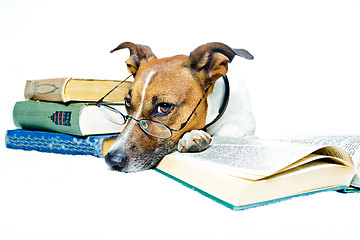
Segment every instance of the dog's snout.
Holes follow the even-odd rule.
[[[105,157],[105,161],[110,168],[117,171],[122,171],[126,166],[128,162],[128,157],[120,153],[115,153],[109,152]]]

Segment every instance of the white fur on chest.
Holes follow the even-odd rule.
[[[236,72],[238,68],[234,60],[230,65],[227,75],[230,83],[230,96],[228,105],[226,110],[222,117],[215,123],[208,128],[207,131],[211,136],[216,136],[241,137],[254,134],[255,130],[255,120],[252,112],[250,99],[244,83]],[[213,92],[207,97],[208,105],[208,110],[206,119],[206,123],[210,122],[218,115],[219,109],[223,101],[225,90],[225,85],[222,78],[215,83]]]

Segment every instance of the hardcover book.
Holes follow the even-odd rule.
[[[102,134],[118,133],[122,131],[125,125],[119,125],[112,122],[107,119],[96,105],[88,103],[73,103],[69,104],[38,101],[20,101],[15,104],[13,111],[13,120],[16,127],[33,130],[47,131],[51,131],[63,133],[80,136],[85,136],[89,135]],[[124,104],[109,104],[113,107],[123,112],[126,112]]]
[[[280,140],[263,140],[255,138],[226,138],[214,137],[212,145],[207,150],[197,153],[182,153],[176,152],[165,156],[155,170],[234,210],[239,210],[271,203],[296,196],[306,195],[321,191],[336,190],[347,192],[359,191],[360,187],[359,175],[360,155],[360,137],[345,137],[303,138]]]
[[[7,148],[31,151],[32,150],[36,151],[54,153],[76,155],[91,155],[99,158],[104,157],[117,137],[117,134],[103,135],[99,135],[84,137],[80,137],[59,133],[39,131],[33,131],[21,129],[7,130],[5,140]]]
[[[51,78],[53,79],[31,80],[27,80],[24,93],[26,99],[57,102],[80,101],[97,101],[117,85],[121,81],[111,80],[85,79],[70,78]],[[127,93],[131,85],[131,81],[127,81],[122,84],[110,94],[107,97],[105,101],[114,102],[118,101],[123,102],[124,100],[125,93]]]

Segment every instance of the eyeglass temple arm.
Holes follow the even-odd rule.
[[[183,122],[178,130],[175,131],[179,131],[183,129],[187,124],[191,118],[193,114],[194,114],[198,107],[201,103],[208,91],[211,86],[212,86],[213,82],[212,81],[206,89],[202,97],[199,101],[196,106],[193,110],[192,112],[184,123]]]
[[[116,86],[111,90],[104,96],[96,102],[96,105],[98,105],[111,93],[124,82],[132,76],[132,74],[130,75],[126,78],[123,80]]]

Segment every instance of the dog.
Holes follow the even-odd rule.
[[[110,52],[128,48],[131,56],[126,60],[127,70],[135,77],[131,87],[124,99],[127,113],[122,113],[127,124],[114,143],[105,157],[105,161],[111,169],[123,172],[136,172],[156,167],[163,157],[177,149],[181,152],[202,151],[211,145],[212,136],[228,136],[241,137],[254,134],[255,128],[255,121],[252,113],[248,95],[245,88],[240,80],[228,72],[228,78],[231,82],[230,97],[225,100],[224,93],[228,90],[225,79],[228,71],[228,66],[236,55],[250,60],[254,57],[247,51],[243,49],[233,49],[225,44],[217,42],[209,43],[199,46],[188,55],[179,55],[159,59],[155,56],[150,47],[129,42],[124,42]],[[208,126],[213,119],[222,115],[220,119]],[[227,100],[227,110],[223,112]],[[220,105],[223,109],[219,115]],[[203,126],[207,126],[206,132]]]

